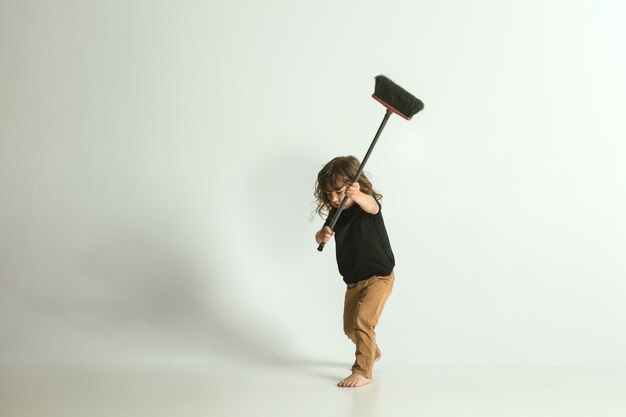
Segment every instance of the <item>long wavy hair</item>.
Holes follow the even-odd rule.
[[[338,190],[351,183],[360,166],[359,160],[353,156],[341,156],[332,159],[319,171],[315,185],[314,195],[316,199],[316,205],[315,213],[324,218],[326,218],[332,207],[328,193],[332,191]],[[377,192],[373,189],[372,184],[365,174],[362,173],[358,181],[360,186],[360,191],[364,193],[372,196],[377,200],[382,199],[382,195]]]

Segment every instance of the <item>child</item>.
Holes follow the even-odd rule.
[[[352,369],[352,374],[337,384],[341,387],[358,387],[371,383],[373,363],[381,358],[381,353],[376,343],[375,328],[386,301],[393,288],[395,261],[381,212],[380,200],[383,196],[372,189],[372,185],[365,175],[361,175],[358,182],[350,183],[359,169],[359,161],[353,156],[334,158],[324,166],[318,174],[315,190],[317,205],[316,211],[321,217],[326,216],[326,221],[323,227],[316,232],[315,239],[318,244],[329,241],[331,237],[335,237],[336,257],[339,271],[347,285],[344,304],[343,325],[345,334],[356,344],[356,359]],[[329,227],[330,222],[345,195],[349,197],[333,231]]]

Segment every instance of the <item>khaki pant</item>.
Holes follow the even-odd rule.
[[[394,281],[394,272],[387,276],[374,276],[366,280],[353,284],[348,285],[345,296],[343,321],[345,334],[356,344],[355,361],[351,371],[371,379],[374,360],[381,353],[376,343],[375,329],[385,304],[392,290]]]

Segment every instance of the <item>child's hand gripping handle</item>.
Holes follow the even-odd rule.
[[[335,224],[336,224],[339,217],[344,208],[348,198],[347,194],[343,199],[340,206],[335,213],[331,221],[328,226],[331,231],[334,229]],[[317,249],[319,252],[323,251],[323,249],[326,243],[322,241],[319,245]]]

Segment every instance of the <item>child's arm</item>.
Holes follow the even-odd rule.
[[[318,245],[322,243],[322,242],[327,243],[330,239],[335,234],[328,226],[324,226],[323,228],[318,231],[315,235],[315,239]]]
[[[360,206],[362,210],[368,213],[373,215],[378,214],[379,210],[379,206],[377,202],[373,196],[365,194],[360,191],[360,187],[358,182],[354,182],[346,187],[345,194],[353,201]]]

